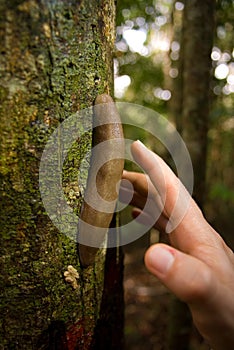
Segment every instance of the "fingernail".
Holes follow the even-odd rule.
[[[169,234],[173,231],[174,227],[173,229],[173,225],[169,220],[166,226],[165,231],[165,232]]]
[[[139,140],[136,141],[142,148],[147,149],[147,147]]]
[[[148,263],[152,269],[161,274],[166,274],[172,265],[174,261],[174,257],[173,253],[169,251],[169,250],[157,245],[149,251],[147,259]]]

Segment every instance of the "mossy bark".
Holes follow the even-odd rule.
[[[112,55],[114,42],[115,10],[114,0],[72,0],[68,1],[56,0],[0,0],[1,59],[0,97],[1,101],[0,130],[0,177],[1,199],[0,203],[1,219],[1,241],[0,330],[0,349],[85,349],[100,348],[96,336],[97,325],[103,314],[103,296],[107,294],[106,283],[109,274],[105,269],[105,255],[98,254],[94,267],[82,270],[79,263],[76,243],[57,230],[46,214],[41,200],[38,181],[40,159],[45,145],[49,137],[59,124],[73,113],[91,106],[99,93],[112,93],[113,83]],[[73,157],[65,165],[64,185],[69,187],[69,181],[76,176],[80,162],[91,142],[91,133],[86,133],[72,152]],[[122,259],[113,258],[117,253],[112,250],[111,259],[113,285],[120,285],[115,295],[115,290],[108,285],[113,296],[109,302],[115,302],[121,311],[122,295],[121,281],[122,267]],[[78,288],[74,289],[63,277],[68,265],[72,265],[79,272]],[[78,187],[68,192],[67,197],[78,213],[82,200]],[[119,311],[112,323],[122,324],[122,312]],[[114,345],[112,340],[112,348],[121,348],[121,329],[119,328],[119,343]]]

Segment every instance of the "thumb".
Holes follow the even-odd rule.
[[[148,249],[145,256],[145,264],[149,271],[153,274],[181,300],[188,303],[205,301],[209,299],[212,294],[214,286],[214,282],[212,280],[212,274],[210,268],[204,263],[196,258],[181,252],[165,244],[155,244]]]

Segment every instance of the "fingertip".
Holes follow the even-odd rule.
[[[151,272],[158,277],[164,275],[166,275],[172,266],[174,262],[175,258],[174,249],[164,244],[155,244],[150,247],[147,251],[145,255],[145,264],[146,266],[149,270]]]
[[[145,255],[145,264],[148,270],[154,275],[181,300],[188,303],[201,302],[205,302],[210,298],[212,291],[216,290],[217,287],[211,269],[201,261],[194,257],[190,256],[164,244],[159,243],[152,246],[148,249]]]
[[[136,219],[138,216],[139,218],[139,216],[142,212],[142,210],[136,207],[133,207],[132,212],[131,213],[133,218]]]
[[[122,173],[122,178],[124,178],[128,175],[128,171],[124,169]]]
[[[147,168],[150,161],[152,162],[152,158],[151,151],[139,140],[135,141],[134,141],[131,146],[131,152],[134,159],[138,164],[141,167],[145,170],[147,171]]]
[[[143,150],[148,150],[146,146],[139,140],[137,140],[133,142],[131,146],[131,150],[134,154],[136,151]]]

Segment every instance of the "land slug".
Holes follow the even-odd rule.
[[[103,244],[106,238],[107,234],[113,215],[118,197],[118,186],[120,182],[124,165],[124,154],[125,150],[123,130],[120,118],[115,104],[110,96],[106,94],[102,94],[97,97],[95,101],[93,117],[93,127],[92,150],[90,165],[84,198],[84,202],[81,211],[78,229],[78,236],[79,246],[79,256],[82,267],[90,266],[94,263],[96,254],[98,250]],[[103,200],[98,201],[97,193]],[[97,164],[101,164],[101,167],[97,169]],[[106,203],[108,206],[108,210],[106,210]],[[93,201],[94,205],[90,205]],[[90,242],[90,246],[86,243]]]

